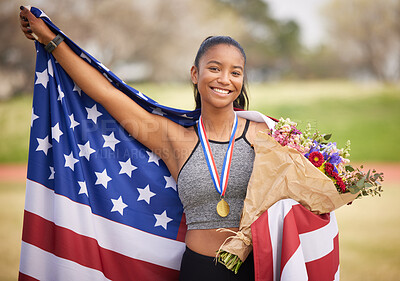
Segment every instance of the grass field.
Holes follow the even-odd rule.
[[[17,280],[18,274],[19,261],[22,232],[22,225],[24,204],[25,192],[25,184],[23,183],[0,182],[0,220],[1,224],[0,233],[0,281]]]
[[[400,86],[385,86],[377,84],[360,84],[343,81],[299,81],[297,82],[281,82],[262,84],[253,84],[250,88],[250,110],[257,110],[274,117],[289,117],[302,127],[307,123],[324,133],[333,133],[333,139],[338,142],[338,146],[343,146],[348,138],[352,143],[352,160],[358,162],[365,161],[396,162],[400,161],[400,106]],[[0,124],[2,131],[0,138],[0,163],[21,162],[26,162],[27,158],[31,111],[31,96],[22,96],[6,102],[0,102]],[[166,105],[186,109],[193,109],[193,98],[190,84],[141,84],[134,86],[160,103]]]
[[[399,280],[400,272],[400,204],[398,204],[400,193],[400,182],[396,185],[386,185],[383,197],[367,198],[357,200],[350,206],[345,206],[335,212],[339,223],[341,280],[346,281],[354,281],[358,280],[367,281],[391,281]]]
[[[399,280],[400,272],[400,205],[397,200],[400,196],[400,183],[385,186],[384,197],[368,198],[358,200],[350,206],[345,206],[335,212],[339,223],[340,237],[341,281],[394,281]],[[1,223],[0,236],[0,281],[17,280],[19,260],[25,185],[21,183],[8,183],[0,182],[0,219]]]

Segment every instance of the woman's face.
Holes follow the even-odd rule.
[[[233,101],[237,99],[242,89],[244,77],[244,71],[245,61],[243,56],[239,50],[235,47],[227,44],[220,44],[212,47],[200,58],[198,68],[193,66],[191,70],[191,78],[193,83],[196,84],[201,97],[202,106],[210,105],[214,107],[220,108],[228,106],[233,106]]]

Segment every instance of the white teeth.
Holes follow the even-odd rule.
[[[219,93],[223,94],[227,94],[230,92],[228,90],[224,90],[217,88],[213,88],[213,90]]]

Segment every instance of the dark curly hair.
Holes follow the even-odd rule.
[[[224,44],[236,47],[241,53],[244,59],[246,66],[246,55],[243,48],[237,41],[232,38],[228,36],[209,36],[204,40],[200,46],[195,58],[194,65],[197,69],[199,66],[199,62],[201,58],[210,48],[220,44]],[[247,81],[247,76],[245,71],[243,85],[240,93],[238,97],[233,104],[234,107],[247,110],[249,101],[246,87]],[[197,85],[198,84],[193,84],[195,102],[196,104],[196,109],[201,108],[201,100]]]

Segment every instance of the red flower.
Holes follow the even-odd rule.
[[[332,176],[333,176],[334,170],[333,172],[334,167],[333,164],[332,164],[328,162],[326,163],[325,164],[325,171],[327,175]]]
[[[324,159],[323,155],[319,152],[317,151],[313,151],[315,152],[310,153],[308,157],[309,160],[314,166],[319,167],[324,163]]]
[[[341,179],[339,176],[337,180],[336,178],[336,183],[344,194],[345,190],[346,192],[346,186],[342,179]]]

